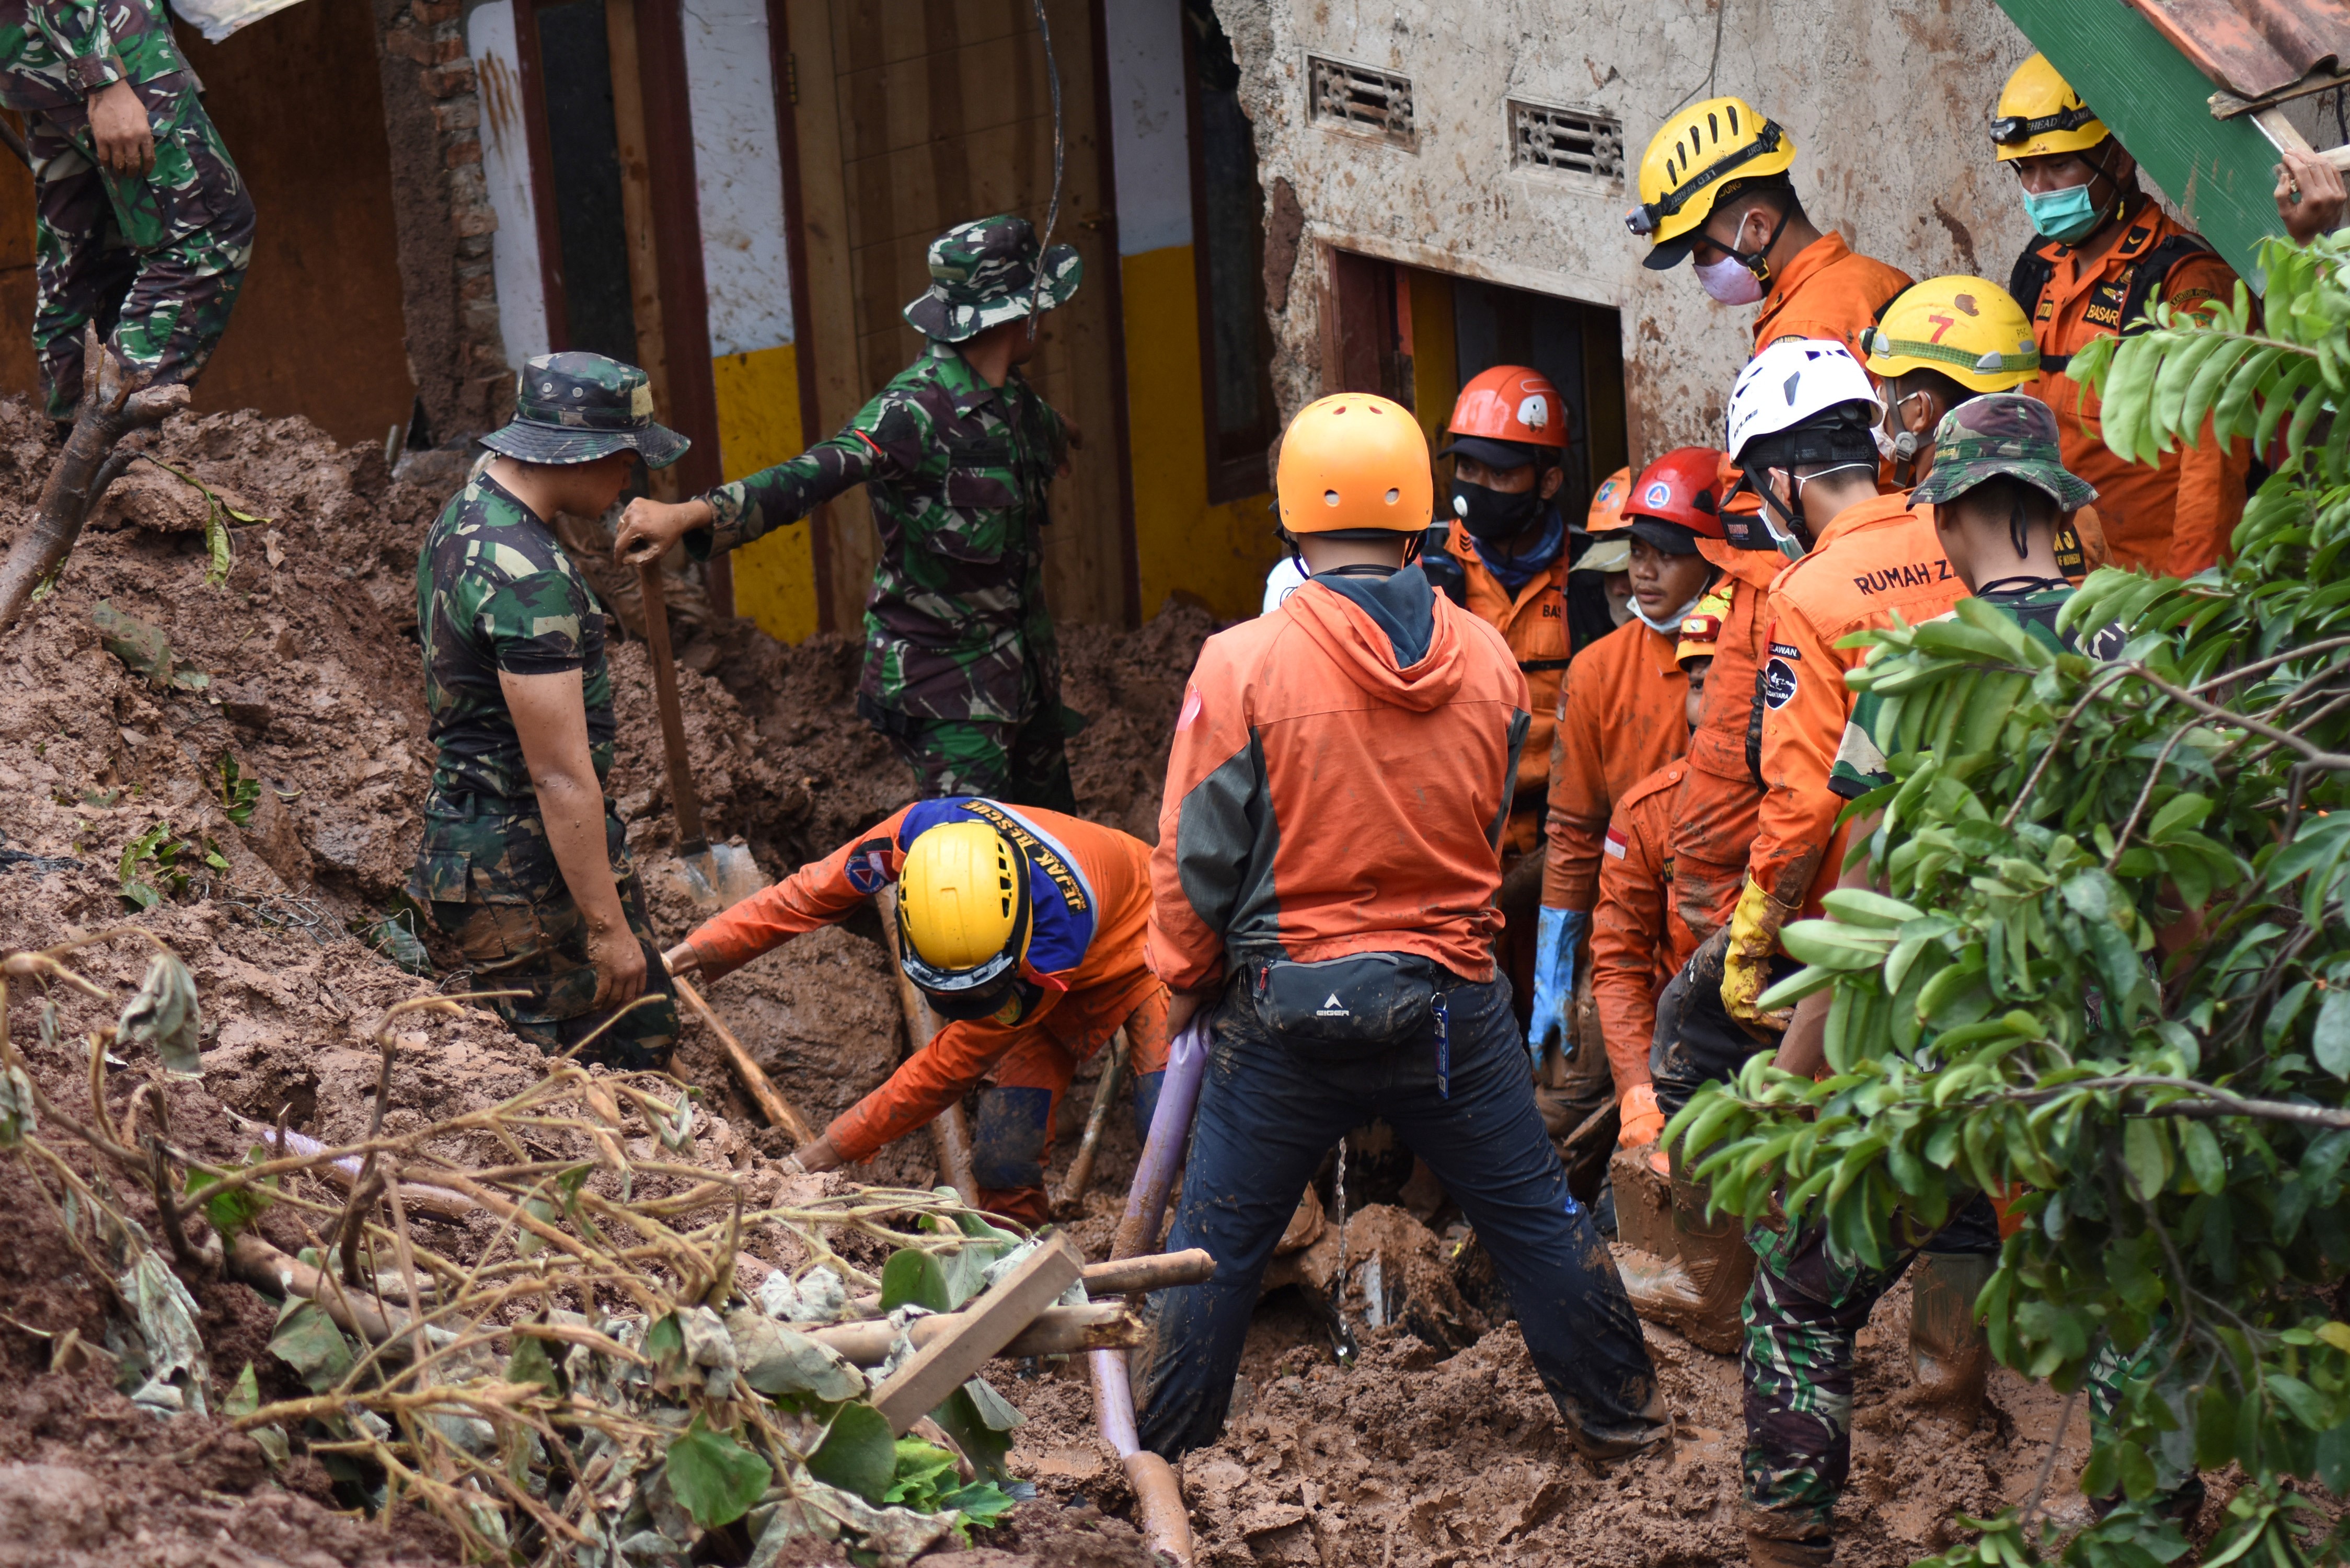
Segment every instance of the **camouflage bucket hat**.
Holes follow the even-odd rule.
[[[653,395],[646,371],[595,353],[567,351],[531,358],[518,377],[515,412],[511,421],[481,440],[491,450],[524,462],[557,465],[590,462],[628,449],[639,452],[649,468],[665,468],[689,450],[690,440],[653,421]]]
[[[1036,286],[1037,243],[1032,225],[1023,217],[1002,214],[956,226],[932,242],[927,255],[931,287],[903,308],[903,318],[933,339],[959,343],[987,328],[1027,314]],[[1082,282],[1083,262],[1072,245],[1057,244],[1045,254],[1041,308],[1050,309],[1068,301]]]
[[[2064,468],[2054,411],[2037,399],[2018,393],[1995,393],[1974,397],[1946,414],[1935,431],[1932,467],[1911,498],[1917,503],[1945,504],[1996,475],[2010,475],[2048,494],[2067,514],[2095,499],[2095,489]]]

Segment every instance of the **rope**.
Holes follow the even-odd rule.
[[[1045,0],[1034,0],[1034,7],[1047,66],[1054,134],[1054,179],[1043,231],[1039,240],[1029,314],[1032,324],[1041,311],[1041,297],[1045,277],[1045,260],[1062,198],[1065,153],[1061,83],[1046,16]]]

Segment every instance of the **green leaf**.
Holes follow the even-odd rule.
[[[942,1266],[932,1254],[916,1247],[896,1250],[885,1262],[881,1276],[881,1309],[885,1314],[910,1303],[937,1313],[952,1312],[955,1305]]]
[[[204,1200],[204,1213],[209,1223],[222,1235],[224,1244],[270,1207],[276,1198],[276,1179],[265,1179],[260,1182],[222,1191]],[[185,1195],[192,1198],[221,1185],[222,1179],[192,1168],[187,1173],[183,1190]]]
[[[504,1381],[511,1384],[535,1383],[543,1386],[551,1394],[560,1396],[561,1382],[552,1358],[543,1341],[534,1336],[517,1334],[515,1347],[504,1373]]]
[[[709,1530],[733,1522],[754,1506],[775,1478],[769,1461],[741,1446],[730,1434],[709,1431],[698,1415],[686,1431],[667,1450],[667,1473],[671,1491],[698,1525]]]
[[[993,1528],[1018,1501],[993,1481],[980,1481],[943,1494],[939,1501],[941,1506],[957,1510],[969,1523],[983,1528]]]
[[[1021,1419],[1019,1414],[980,1379],[970,1380],[929,1414],[962,1449],[981,1480],[1009,1480],[1008,1457],[1014,1441],[1007,1434]],[[1009,1425],[996,1425],[1005,1411],[1013,1417]]]
[[[843,1406],[837,1414],[825,1441],[807,1460],[808,1472],[818,1480],[855,1493],[879,1507],[889,1488],[896,1464],[895,1438],[887,1419],[869,1405],[854,1403]]]
[[[298,1374],[314,1393],[324,1394],[336,1386],[354,1364],[355,1353],[324,1309],[313,1302],[297,1296],[287,1299],[267,1347]]]
[[[260,1407],[255,1365],[249,1359],[226,1395],[221,1412],[231,1420],[255,1413]]]
[[[2170,1152],[2161,1122],[2147,1117],[2134,1117],[2125,1121],[2123,1159],[2132,1184],[2141,1199],[2150,1199],[2162,1191],[2170,1172]]]
[[[2338,1079],[2350,1079],[2350,989],[2336,988],[2327,992],[2318,1010],[2312,1037],[2312,1051],[2318,1064]]]
[[[2179,1123],[2177,1131],[2181,1152],[2198,1192],[2217,1195],[2226,1190],[2227,1167],[2218,1138],[2208,1125],[2188,1119]]]

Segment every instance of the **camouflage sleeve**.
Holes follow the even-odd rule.
[[[597,610],[576,581],[558,570],[544,570],[504,583],[483,600],[473,618],[473,632],[499,671],[523,676],[560,673],[585,667],[583,621]]]
[[[1873,691],[1858,694],[1831,767],[1829,787],[1839,798],[1856,800],[1895,781],[1887,757],[1875,735],[1883,701]]]
[[[29,18],[58,56],[72,84],[86,96],[124,78],[142,82],[182,67],[153,0],[32,0]]]
[[[868,403],[838,435],[814,445],[797,457],[714,490],[704,495],[716,515],[712,530],[687,536],[688,553],[697,559],[737,548],[806,516],[818,506],[858,484],[910,471],[920,464],[927,436],[927,422],[910,420],[910,406],[904,400],[887,390]]]

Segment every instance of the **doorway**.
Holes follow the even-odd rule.
[[[1053,187],[1055,132],[1050,78],[1029,0],[972,0],[924,9],[920,26],[882,26],[866,0],[778,0],[786,23],[803,252],[793,270],[808,283],[801,349],[814,429],[834,431],[922,349],[924,339],[899,313],[929,286],[927,246],[952,225],[1000,213],[1018,213],[1041,229]],[[1060,85],[1064,188],[1052,243],[1075,244],[1084,263],[1083,283],[1071,301],[1044,317],[1038,352],[1024,371],[1041,394],[1080,429],[1085,445],[1055,487],[1045,547],[1047,601],[1060,621],[1134,623],[1139,600],[1130,505],[1125,493],[1126,441],[1116,222],[1098,107],[1095,0],[1045,0]],[[832,502],[814,521],[821,625],[854,628],[871,578],[877,540],[862,488]]]

